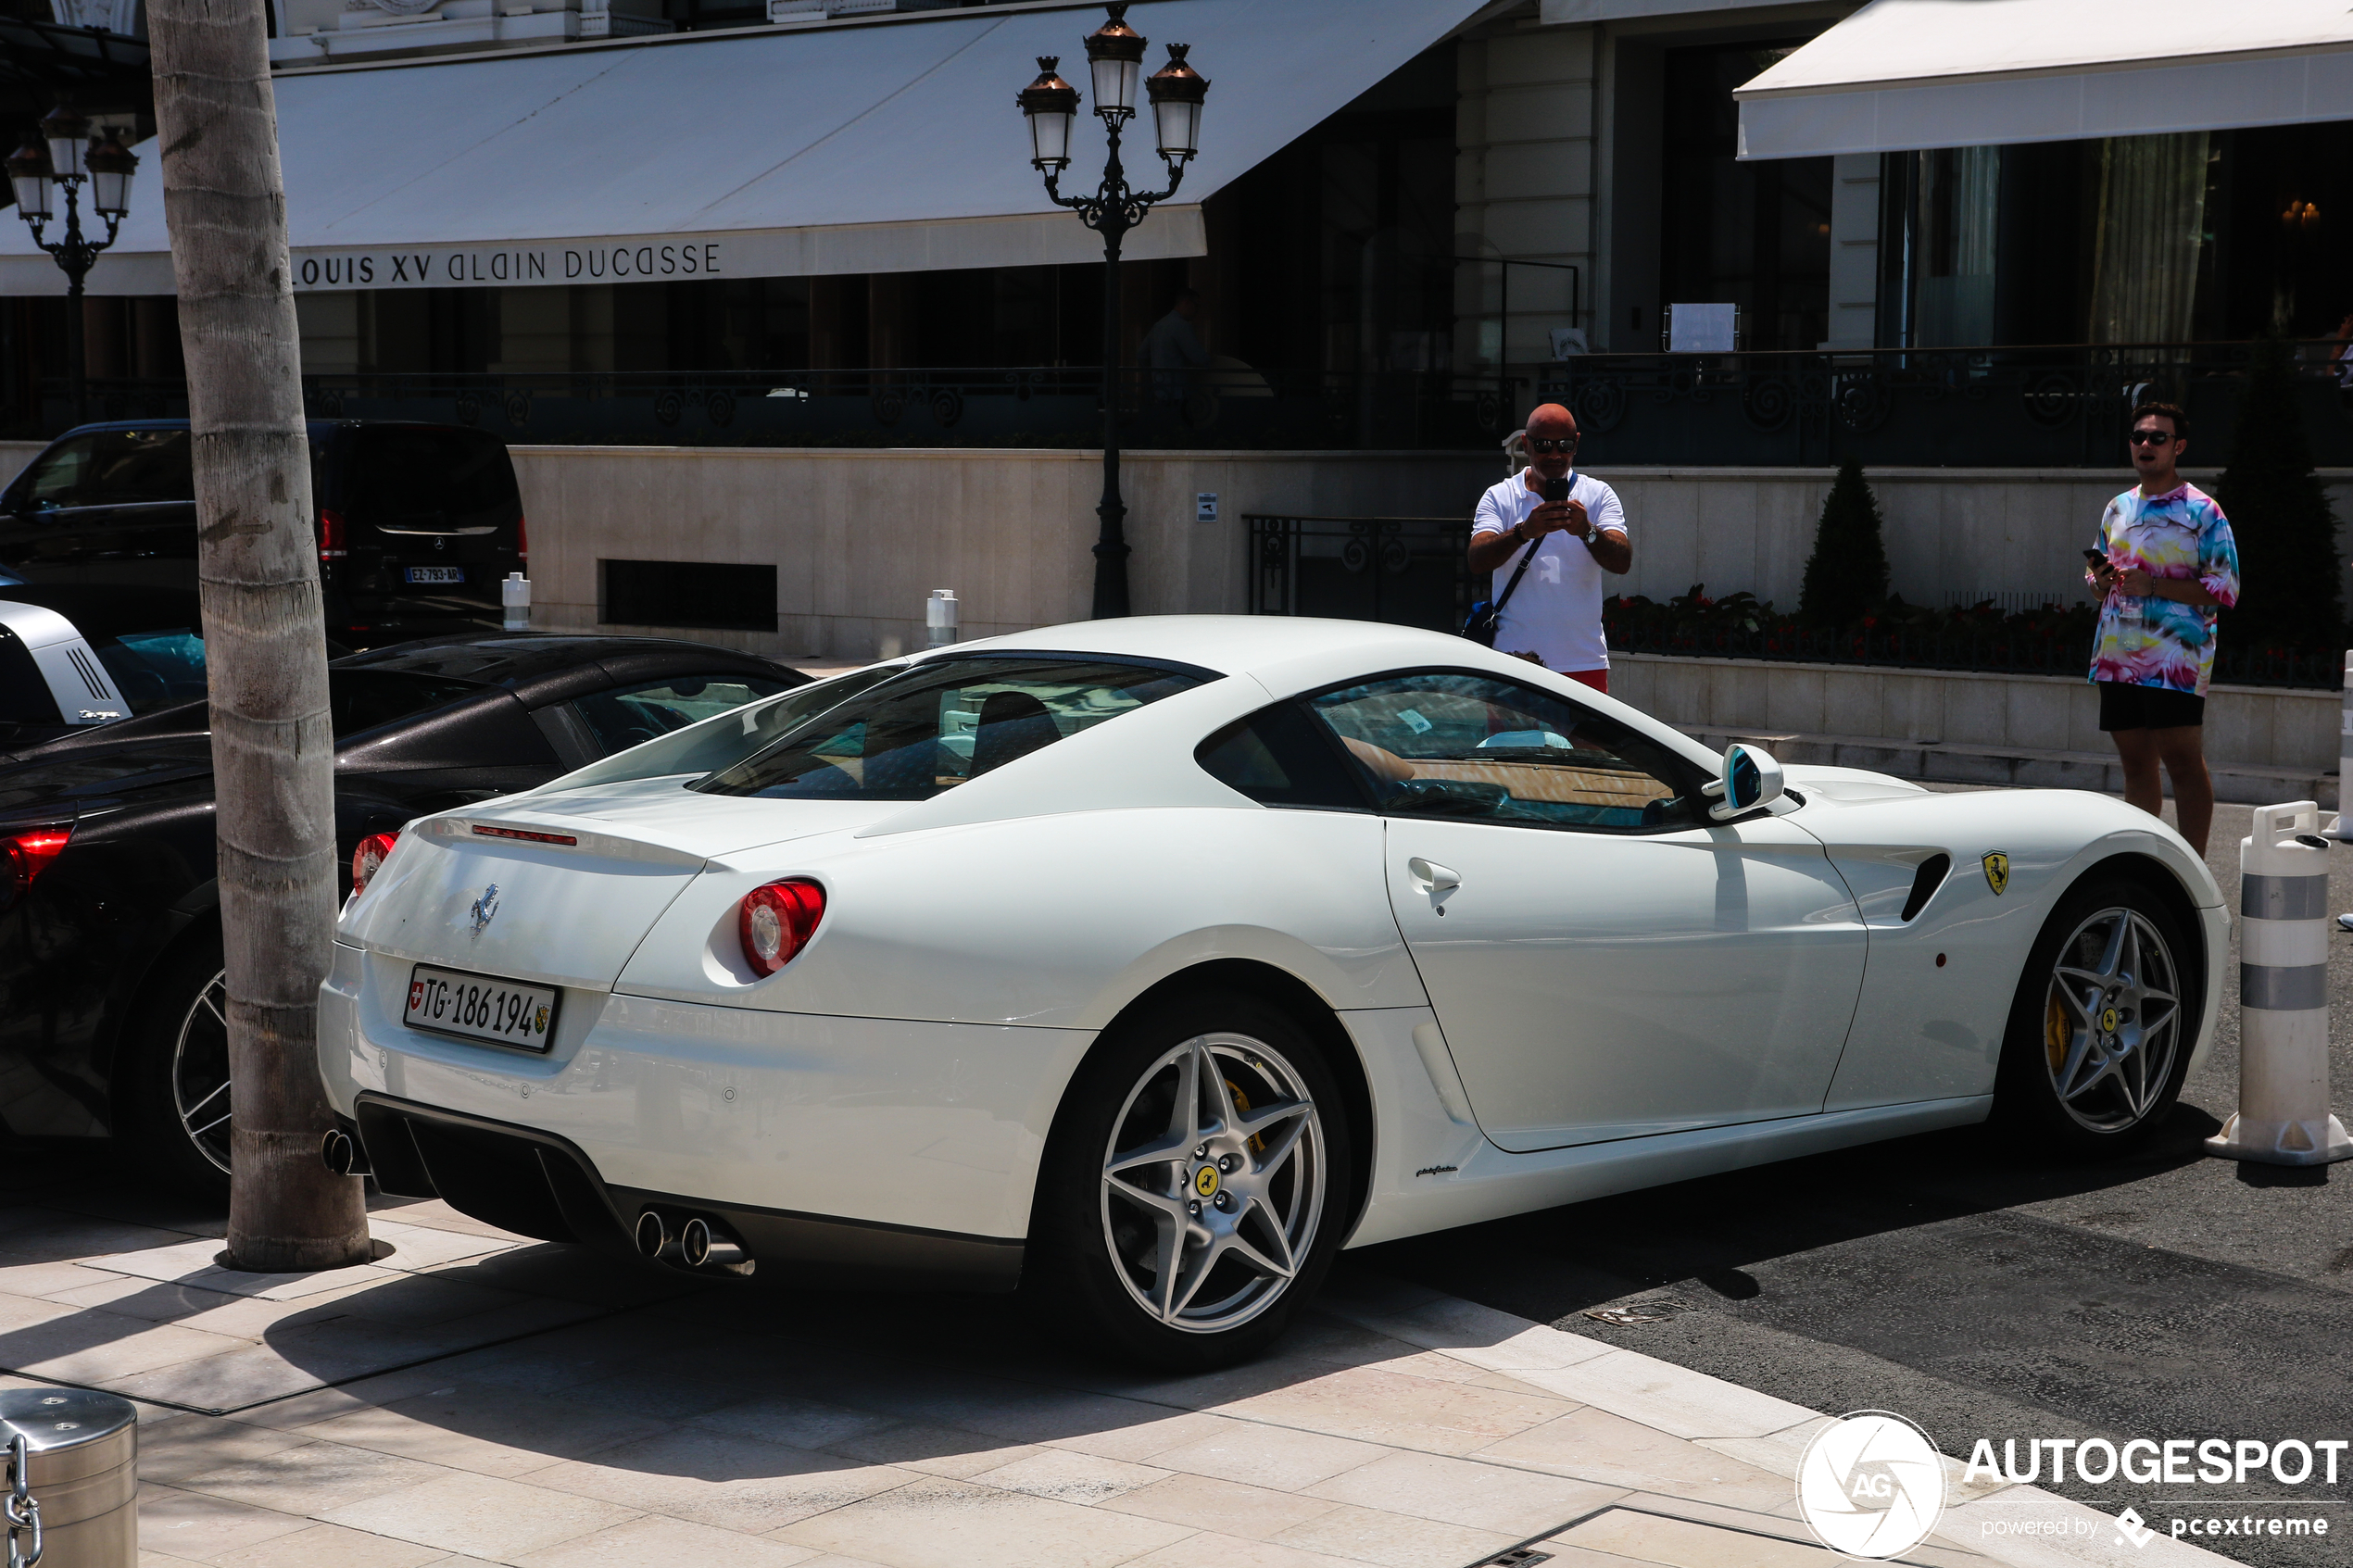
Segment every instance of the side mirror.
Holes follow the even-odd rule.
[[[1782,766],[1763,749],[1734,743],[1724,753],[1719,778],[1703,787],[1703,794],[1718,802],[1708,808],[1709,819],[1721,822],[1743,815],[1780,797],[1786,789]]]

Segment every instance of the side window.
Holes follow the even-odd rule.
[[[732,672],[706,677],[674,677],[661,682],[619,688],[577,698],[573,706],[607,756],[784,690],[780,682]]]
[[[1296,703],[1285,701],[1216,731],[1196,748],[1196,760],[1210,774],[1244,796],[1269,807],[1365,810],[1369,801],[1338,748]]]
[[[1622,832],[1654,831],[1694,824],[1699,770],[1631,729],[1563,698],[1496,678],[1460,672],[1432,671],[1346,687],[1310,699],[1309,709],[1344,746],[1384,814],[1431,815],[1525,825]]]

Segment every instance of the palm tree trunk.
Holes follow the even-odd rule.
[[[150,0],[149,19],[165,210],[172,249],[190,402],[213,759],[233,1110],[228,1256],[236,1268],[262,1272],[323,1269],[367,1261],[371,1248],[359,1180],[328,1173],[318,1151],[331,1120],[316,1066],[317,991],[328,966],[336,891],[332,737],[311,487],[263,0]]]

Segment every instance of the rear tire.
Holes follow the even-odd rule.
[[[230,1106],[222,943],[214,932],[185,942],[157,963],[144,984],[144,1005],[129,1028],[116,1076],[117,1102],[123,1111],[118,1137],[127,1142],[131,1154],[174,1189],[225,1203],[229,1193]]]
[[[2079,884],[2060,899],[2031,952],[2011,1010],[1997,1085],[1995,1120],[2035,1147],[2078,1159],[2120,1154],[2139,1147],[2169,1114],[2182,1091],[2203,1009],[2196,951],[2171,909],[2139,883],[2111,877]]]
[[[1353,1209],[1351,1130],[1336,1080],[1309,1033],[1283,1010],[1247,994],[1212,993],[1180,998],[1108,1034],[1087,1058],[1065,1095],[1041,1166],[1025,1290],[1117,1355],[1176,1372],[1203,1371],[1248,1359],[1272,1342],[1322,1284]]]

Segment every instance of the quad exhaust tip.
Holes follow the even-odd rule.
[[[370,1166],[364,1149],[354,1137],[341,1128],[334,1128],[325,1133],[321,1146],[321,1159],[327,1169],[338,1175],[350,1176],[370,1174]]]
[[[656,1209],[642,1210],[635,1229],[635,1245],[642,1256],[690,1273],[749,1277],[757,1264],[738,1237],[722,1223],[700,1216],[691,1216],[673,1228],[670,1217]]]

